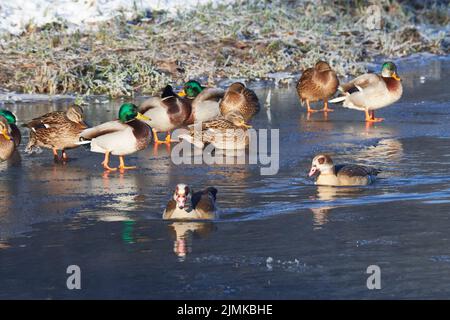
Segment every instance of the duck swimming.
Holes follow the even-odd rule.
[[[309,177],[317,176],[315,185],[340,186],[358,186],[370,184],[376,180],[376,176],[381,172],[380,170],[364,166],[348,164],[344,165],[334,165],[333,161],[329,155],[321,154],[314,157],[309,174]]]
[[[209,187],[201,191],[194,193],[188,185],[180,183],[176,187],[171,200],[169,201],[163,214],[163,219],[200,220],[208,220],[216,218],[216,201],[217,189],[213,187]]]

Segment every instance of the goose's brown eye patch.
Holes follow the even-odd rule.
[[[323,157],[322,157],[318,159],[319,164],[323,164],[325,162],[325,158]]]

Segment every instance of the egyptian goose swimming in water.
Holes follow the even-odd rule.
[[[367,185],[375,181],[376,177],[380,172],[380,170],[364,166],[356,165],[334,165],[334,164],[330,156],[322,154],[317,156],[313,159],[309,175],[310,177],[317,176],[315,184],[317,185],[340,186],[356,186]]]
[[[328,99],[336,93],[339,83],[335,71],[331,69],[330,65],[323,61],[318,61],[313,68],[309,68],[304,71],[297,84],[297,91],[302,105],[305,101],[306,103],[308,113],[321,111],[325,112],[334,111],[328,108]],[[324,103],[324,108],[321,110],[315,110],[310,107],[310,102],[316,102],[323,99]]]
[[[366,122],[380,122],[384,120],[383,118],[375,118],[375,110],[383,108],[392,104],[401,98],[403,90],[400,77],[397,74],[397,68],[395,64],[391,62],[385,62],[382,66],[381,75],[370,73],[362,75],[347,83],[340,86],[339,90],[343,92],[342,96],[329,101],[333,103],[343,101],[343,107],[364,111],[366,116],[365,117]]]
[[[201,191],[194,193],[189,186],[182,184],[178,184],[175,189],[172,199],[169,201],[163,214],[163,219],[171,219],[192,220],[196,219],[203,220],[216,219],[216,201],[217,189],[213,187],[209,187]]]

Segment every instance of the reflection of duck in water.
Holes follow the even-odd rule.
[[[330,156],[321,154],[317,156],[313,159],[311,168],[309,174],[310,177],[317,175],[316,183],[317,185],[340,186],[356,186],[367,185],[373,182],[380,171],[380,170],[368,167],[357,165],[334,165],[334,164]]]
[[[213,187],[209,187],[201,191],[194,193],[186,184],[178,184],[173,195],[173,199],[169,201],[163,214],[163,219],[184,219],[188,220],[195,219],[216,219],[216,199],[217,189]]]
[[[369,159],[373,162],[380,162],[384,163],[388,162],[390,163],[395,162],[399,163],[403,157],[404,154],[402,142],[397,139],[382,139],[374,146],[360,150],[353,155],[355,159],[363,161]]]
[[[319,228],[328,222],[328,216],[331,210],[335,208],[336,206],[326,203],[340,198],[357,197],[365,188],[349,187],[341,187],[337,188],[333,186],[323,185],[317,185],[317,195],[315,199],[320,201],[321,207],[310,208],[313,214],[314,225]]]
[[[175,222],[169,225],[169,232],[175,237],[173,250],[176,255],[181,258],[185,258],[188,253],[192,252],[192,240],[194,235],[197,235],[201,237],[207,237],[211,232],[215,230],[215,225],[210,222]]]

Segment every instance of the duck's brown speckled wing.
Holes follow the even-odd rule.
[[[33,119],[24,126],[26,126],[31,129],[35,129],[35,130],[44,128],[48,128],[52,126],[52,125],[56,125],[71,120],[68,120],[65,114],[65,112],[61,111],[55,111]]]
[[[222,115],[235,111],[241,113],[247,123],[254,116],[259,112],[260,108],[259,100],[254,92],[248,88],[244,88],[241,92],[230,91],[226,93],[220,104],[220,110]]]
[[[67,118],[66,113],[61,111],[48,113],[40,117],[36,118],[24,125],[31,129],[29,142],[26,150],[32,150],[34,145],[48,148],[54,148],[60,150],[65,149],[69,149],[78,147],[79,135],[87,126],[83,123],[79,123],[73,122]]]
[[[297,92],[301,100],[307,99],[308,95],[307,93],[313,89],[313,84],[311,83],[314,72],[314,68],[307,68],[302,74],[298,82],[297,83]]]
[[[327,99],[335,93],[338,87],[339,83],[336,75],[334,71],[330,70],[325,72],[317,72],[314,68],[306,69],[302,75],[297,84],[297,91],[300,98],[302,102],[306,99],[312,102],[320,100]]]
[[[340,176],[342,175],[350,177],[359,177],[370,176],[374,176],[378,175],[381,171],[381,170],[369,167],[358,165],[352,165],[346,164],[348,165],[336,165],[335,167],[335,171],[336,175]]]

